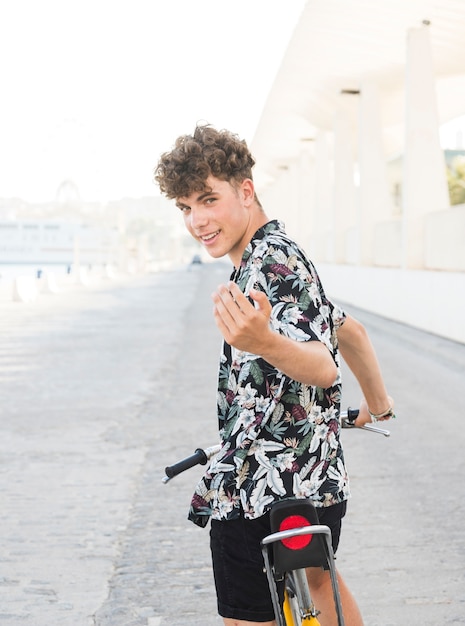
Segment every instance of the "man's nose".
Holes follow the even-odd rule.
[[[208,217],[205,211],[201,208],[191,207],[190,215],[191,223],[192,228],[196,229],[200,228],[204,226],[208,223]]]

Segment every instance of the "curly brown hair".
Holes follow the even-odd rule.
[[[210,125],[198,125],[192,135],[183,135],[176,140],[174,148],[169,152],[162,154],[154,173],[155,180],[159,186],[161,192],[171,199],[176,198],[187,197],[194,192],[209,190],[206,181],[209,176],[213,176],[221,180],[239,183],[248,178],[252,180],[252,168],[255,162],[244,140],[227,130],[217,130]]]

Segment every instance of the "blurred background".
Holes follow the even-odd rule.
[[[461,0],[380,0],[375,4],[360,0],[239,0],[232,5],[211,0],[94,1],[22,0],[0,6],[0,297],[28,300],[68,279],[84,282],[92,276],[159,271],[202,254],[186,234],[174,205],[160,197],[152,178],[159,155],[200,121],[235,131],[247,140],[256,158],[255,180],[259,196],[269,217],[282,219],[316,263],[332,296],[370,311],[464,343],[463,318],[465,277],[465,6]],[[19,275],[28,277],[29,283],[12,285]],[[444,300],[448,302],[447,325],[444,321]]]

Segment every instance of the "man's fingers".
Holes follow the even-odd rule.
[[[267,298],[266,294],[256,289],[251,289],[250,294],[251,298],[257,303],[260,311],[269,317],[271,312],[271,305],[268,298]]]
[[[219,319],[226,329],[231,332],[234,327],[235,327],[238,316],[242,314],[234,296],[225,285],[220,285],[217,290],[217,291],[212,294],[212,299],[215,306],[214,311],[217,322]]]
[[[227,290],[231,298],[234,303],[239,309],[245,313],[250,305],[250,303],[243,293],[239,288],[235,282],[229,282],[227,286]]]
[[[245,313],[247,308],[250,304],[238,287],[233,283],[226,285],[220,285],[212,297],[215,302],[218,306],[222,305],[232,318],[237,318],[237,313]]]

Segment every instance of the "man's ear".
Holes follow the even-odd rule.
[[[247,178],[242,181],[241,186],[241,190],[243,194],[244,202],[247,207],[250,207],[253,203],[255,197],[255,193],[254,184],[252,180]]]

